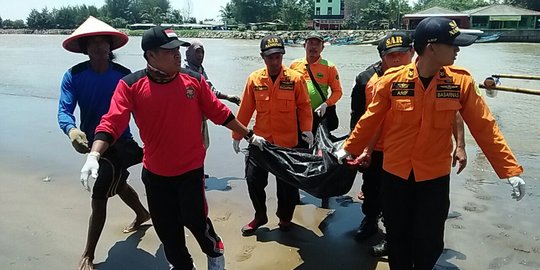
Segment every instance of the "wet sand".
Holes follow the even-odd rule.
[[[90,194],[83,190],[78,179],[85,157],[73,151],[68,138],[62,134],[56,123],[56,100],[2,95],[0,99],[0,168],[1,172],[0,205],[0,269],[75,269],[84,247],[90,211]],[[272,176],[267,189],[268,223],[253,236],[241,237],[240,228],[253,217],[253,212],[243,175],[243,154],[234,154],[229,132],[224,128],[210,125],[211,144],[206,161],[206,172],[211,176],[206,182],[210,216],[217,231],[224,240],[227,269],[388,269],[387,262],[370,257],[367,252],[369,245],[380,239],[380,235],[364,243],[358,243],[352,237],[362,217],[360,203],[355,196],[361,184],[361,176],[347,195],[330,199],[330,209],[317,208],[321,201],[302,192],[302,205],[297,207],[293,221],[295,225],[289,233],[277,230],[275,183]],[[481,155],[476,156],[477,148],[468,143],[469,166],[461,176],[452,175],[451,211],[458,216],[447,221],[446,249],[436,269],[540,269],[540,234],[538,230],[540,207],[527,202],[527,197],[539,197],[537,190],[530,192],[522,202],[516,203],[509,198],[510,189],[508,185],[498,180]],[[95,261],[97,269],[168,269],[162,248],[152,226],[147,226],[132,234],[122,234],[121,229],[131,222],[135,215],[115,196],[109,202],[107,222],[98,246]],[[190,232],[186,231],[188,246],[198,269],[206,269],[206,259]],[[146,200],[140,176],[141,165],[131,167],[130,183],[139,194],[145,206]]]

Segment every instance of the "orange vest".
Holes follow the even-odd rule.
[[[237,113],[237,119],[247,127],[254,111],[256,111],[255,122],[253,128],[255,134],[263,137],[268,141],[279,146],[286,147],[295,147],[298,143],[298,122],[301,131],[311,131],[312,127],[312,114],[310,102],[305,82],[299,73],[282,65],[282,70],[274,83],[268,74],[266,68],[261,69],[251,73],[248,79],[244,90],[241,104]],[[233,132],[233,139],[238,140],[242,139],[241,135]]]
[[[373,133],[383,121],[387,121],[388,129],[384,137],[384,158],[383,169],[406,180],[413,170],[417,181],[431,180],[449,174],[451,169],[452,137],[452,129],[458,109],[473,136],[499,177],[503,178],[520,175],[523,171],[501,133],[487,105],[481,96],[478,88],[467,70],[454,66],[443,67],[432,79],[426,90],[417,74],[416,62],[405,66],[388,70],[378,82],[373,100],[344,145],[345,150],[354,155],[362,153]],[[392,118],[384,119],[388,112]]]

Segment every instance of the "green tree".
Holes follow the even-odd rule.
[[[388,18],[390,8],[388,2],[384,0],[373,0],[375,1],[370,1],[366,8],[363,8],[362,11],[363,16],[362,19],[362,23],[364,27],[375,28],[379,28],[379,22]]]
[[[77,13],[77,8],[68,6],[69,7],[62,7],[59,9],[53,9],[52,14],[54,22],[53,24],[57,27],[55,28],[64,29],[71,29],[75,28],[78,24],[79,22],[76,15]]]
[[[105,0],[104,10],[106,11],[106,14],[102,14],[112,19],[123,19],[127,21],[133,18],[131,11],[132,0]]]
[[[23,20],[16,20],[14,21],[7,19],[3,21],[3,28],[6,29],[21,29],[26,28],[26,25]]]
[[[0,29],[3,28],[3,21],[1,17],[0,18]]]
[[[220,13],[222,20],[226,25],[235,24],[236,22],[235,11],[236,7],[234,6],[233,2],[228,2],[225,6],[221,6]]]
[[[51,14],[45,6],[40,13],[36,9],[32,9],[27,19],[27,24],[30,29],[49,29],[53,27],[53,18]]]

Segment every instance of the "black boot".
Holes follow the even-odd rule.
[[[371,247],[369,251],[370,255],[377,257],[387,256],[388,254],[388,244],[385,238],[380,243]]]
[[[374,235],[378,232],[379,228],[378,227],[378,220],[377,218],[369,217],[364,217],[355,235],[355,239],[358,241],[362,241]]]

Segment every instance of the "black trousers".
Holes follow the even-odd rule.
[[[268,176],[269,172],[257,166],[246,157],[245,174],[249,195],[255,210],[255,219],[266,221],[267,219],[266,196],[265,189],[268,184]],[[299,192],[297,188],[287,183],[283,180],[277,178],[276,184],[277,188],[277,210],[276,214],[280,219],[288,221],[292,220],[295,207],[299,200]]]
[[[407,180],[384,171],[383,184],[383,210],[389,248],[389,265],[392,270],[432,270],[444,248],[444,226],[449,208],[449,175],[426,181],[416,182],[413,171]]]
[[[384,174],[383,171],[383,151],[373,151],[371,157],[371,163],[369,167],[365,169],[362,173],[363,183],[361,189],[364,195],[364,199],[362,205],[362,211],[366,218],[370,218],[377,219],[381,215],[382,209],[382,197],[381,193],[382,179]]]
[[[143,168],[142,177],[146,189],[148,204],[154,228],[163,245],[165,254],[167,259],[174,269],[193,269],[193,262],[186,246],[184,227],[188,228],[197,240],[203,252],[211,257],[217,257],[223,255],[223,245],[220,238],[216,233],[210,220],[207,216],[207,206],[205,197],[203,168],[196,169],[175,177],[166,177],[157,175]]]

